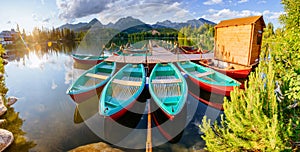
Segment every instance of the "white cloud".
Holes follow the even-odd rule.
[[[266,11],[261,12],[246,10],[237,11],[228,9],[214,10],[216,9],[209,9],[208,11],[207,9],[207,14],[201,17],[212,21],[218,23],[222,20],[237,18],[250,16],[254,16],[263,15],[263,17],[266,23],[271,22],[275,24],[278,24],[278,19],[280,15],[284,13],[285,12],[273,12],[269,10],[264,10]]]
[[[220,0],[209,0],[202,3],[205,5],[209,5],[220,4],[224,1]]]
[[[69,20],[73,20],[77,18],[84,17],[89,15],[98,13],[104,10],[110,2],[114,1],[112,0],[75,0],[77,1],[69,0],[56,0],[56,4],[60,12],[59,17],[62,19]]]
[[[258,4],[264,4],[268,2],[265,0],[261,0],[256,3]]]
[[[47,23],[50,21],[50,18],[45,18],[41,21]]]
[[[106,24],[110,22],[115,22],[120,18],[128,16],[132,16],[132,17],[140,19],[145,22],[150,23],[155,23],[158,21],[168,20],[175,21],[180,21],[184,20],[193,19],[192,15],[188,12],[190,11],[184,9],[180,7],[182,4],[178,2],[174,2],[170,4],[152,3],[141,3],[125,7],[121,7],[120,5],[123,5],[119,2],[116,2],[114,6],[113,4],[109,9],[102,11],[99,15],[100,20],[105,24]]]
[[[270,18],[271,19],[278,19],[280,15],[284,14],[284,12],[274,12],[267,10],[265,10],[262,14],[266,17]]]
[[[149,0],[145,1],[145,0],[140,1],[134,0],[75,0],[77,1],[69,0],[56,0],[56,4],[59,10],[59,17],[62,19],[69,21],[73,21],[78,18],[86,17],[95,14],[99,14],[100,18],[105,18],[101,16],[109,17],[108,18],[104,20],[115,20],[115,17],[119,16],[121,16],[116,14],[134,14],[137,16],[146,15],[150,15],[142,13],[145,12],[152,14],[153,15],[157,12],[157,8],[159,13],[161,9],[165,9],[165,7],[160,8],[156,6],[155,12],[153,11],[154,9],[150,12],[145,11],[143,7],[147,7],[152,4],[169,5],[173,7],[178,7],[178,6],[182,0],[164,0],[163,2],[160,0]],[[122,12],[118,12],[121,11],[122,9]]]
[[[45,0],[41,0],[41,4],[44,5],[45,4]]]
[[[53,81],[55,80],[52,80],[51,89],[54,90],[59,86]]]
[[[208,14],[201,16],[204,18],[213,21],[217,23],[222,20],[235,18],[251,16],[256,15],[261,15],[262,13],[254,11],[246,10],[238,11],[227,9],[217,10],[211,9],[207,11],[208,13]]]
[[[242,0],[238,1],[238,3],[245,3],[249,1],[247,0]]]

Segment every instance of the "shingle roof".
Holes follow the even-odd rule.
[[[224,27],[231,26],[244,25],[248,25],[254,23],[258,20],[262,18],[263,24],[264,27],[265,25],[265,24],[263,20],[263,16],[249,16],[251,17],[239,18],[227,20],[224,20],[220,22],[220,23],[215,26],[215,28]]]

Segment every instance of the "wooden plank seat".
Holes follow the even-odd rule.
[[[164,98],[163,104],[168,105],[174,105],[178,104],[179,97],[177,96],[172,96],[174,97],[169,97],[165,99]]]
[[[113,83],[115,83],[128,86],[141,86],[142,84],[142,82],[140,81],[131,81],[125,80],[115,79],[114,78]]]
[[[195,76],[200,77],[204,77],[210,75],[214,73],[213,71],[207,71],[209,72],[195,74]]]
[[[180,79],[154,79],[153,78],[152,83],[156,84],[165,83],[179,83],[183,81]]]
[[[84,76],[92,77],[93,78],[104,79],[104,80],[108,78],[108,76],[96,74],[90,73],[88,73]]]

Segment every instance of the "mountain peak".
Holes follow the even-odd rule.
[[[97,24],[98,24],[102,25],[100,21],[97,19],[95,18],[91,20],[88,24],[92,25]]]
[[[205,19],[203,18],[199,18],[198,20],[202,22],[203,24],[207,23],[206,24],[216,25],[217,24],[213,22]]]

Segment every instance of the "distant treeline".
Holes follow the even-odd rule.
[[[26,34],[25,29],[21,32],[12,45],[7,45],[6,48],[24,49],[26,44],[30,49],[38,45],[39,47],[44,48],[50,47],[48,42],[57,45],[68,45],[74,47],[75,44],[80,44],[83,48],[87,49],[88,47],[99,50],[105,47],[107,48],[111,46],[111,43],[114,43],[120,46],[120,45],[128,43],[132,43],[144,40],[151,39],[171,40],[178,41],[180,45],[194,45],[201,48],[206,49],[213,50],[213,41],[214,29],[212,25],[205,24],[198,28],[193,28],[190,26],[184,27],[179,30],[174,29],[170,28],[162,28],[145,31],[143,30],[130,33],[125,32],[121,32],[115,29],[101,28],[96,28],[85,31],[74,31],[66,28],[62,29],[56,28],[49,29],[45,28],[39,28],[35,27],[33,31],[29,34]],[[18,26],[16,31],[20,31]],[[22,41],[21,36],[23,39]]]

